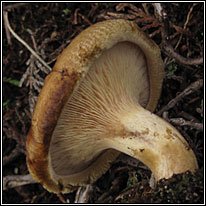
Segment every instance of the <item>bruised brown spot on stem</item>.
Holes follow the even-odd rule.
[[[165,138],[170,139],[174,139],[173,134],[171,130],[172,129],[166,128],[166,131],[167,135],[166,133]]]
[[[137,131],[133,132],[131,132],[131,135],[136,137],[140,137],[141,135],[141,133]]]
[[[191,149],[188,143],[181,138],[178,134],[172,132],[172,130],[168,128],[166,128],[167,135],[164,136],[168,139],[175,139],[175,138],[179,140],[185,147],[186,150],[190,150]]]
[[[141,134],[144,135],[148,135],[150,130],[149,129],[149,128],[144,129],[146,130],[141,131]]]
[[[190,150],[191,148],[187,142],[182,140],[178,135],[174,133],[173,135],[182,142],[186,149],[186,150]]]
[[[135,157],[138,157],[139,153],[140,152],[136,149],[131,149],[133,153],[134,158]]]
[[[154,132],[154,136],[156,137],[160,135],[159,134],[158,132]]]

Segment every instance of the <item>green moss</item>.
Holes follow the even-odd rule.
[[[133,172],[129,173],[129,177],[127,183],[127,188],[129,188],[137,184],[138,182],[138,180],[137,175],[135,171],[131,171]]]
[[[177,67],[178,68],[176,63],[172,63],[168,65],[168,74],[171,75],[175,75],[173,74],[177,71]]]

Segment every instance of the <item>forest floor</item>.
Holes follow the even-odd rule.
[[[13,203],[20,204],[27,203],[61,203],[65,201],[69,203],[81,202],[80,191],[86,190],[84,202],[91,203],[198,203],[204,202],[204,161],[203,108],[204,100],[203,87],[204,71],[203,67],[204,21],[204,3],[179,3],[161,3],[167,18],[162,22],[151,3],[21,3],[3,3],[4,22],[2,33],[2,48],[3,54],[2,83],[3,87],[2,104],[3,111],[2,140],[2,158],[3,186],[2,203],[6,204]],[[29,174],[26,164],[25,142],[30,126],[32,114],[36,99],[41,88],[45,77],[48,71],[29,51],[29,50],[8,31],[7,15],[11,27],[15,32],[22,39],[40,55],[49,66],[53,67],[57,57],[70,42],[75,37],[83,30],[94,23],[108,19],[115,19],[120,18],[135,21],[139,26],[146,33],[160,46],[165,67],[165,75],[161,97],[155,113],[164,118],[176,127],[186,139],[196,155],[199,167],[195,175],[188,172],[174,176],[167,180],[161,180],[153,189],[148,185],[151,173],[141,162],[132,164],[124,158],[117,160],[101,178],[90,187],[82,188],[72,193],[60,196],[47,192],[39,183],[32,183],[21,186],[15,185],[15,178]],[[9,181],[14,177],[13,183]]]

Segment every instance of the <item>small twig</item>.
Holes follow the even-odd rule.
[[[182,64],[187,65],[198,65],[203,63],[203,57],[201,56],[197,58],[193,59],[189,59],[182,56],[176,52],[175,52],[173,47],[167,42],[165,40],[165,44],[163,44],[162,49],[163,47],[163,51],[164,53],[172,58],[177,59],[175,60]]]
[[[196,7],[197,3],[193,3],[193,4],[188,13],[187,16],[186,20],[184,24],[183,30],[185,30],[189,21],[190,17],[191,14],[194,7],[195,5]],[[183,35],[184,34],[181,34],[179,39],[174,49],[175,51],[177,49],[182,39]]]
[[[50,71],[52,70],[50,66],[34,51],[30,46],[15,33],[11,27],[8,19],[8,12],[6,12],[5,15],[5,20],[9,30],[14,37],[28,49],[41,63]]]
[[[121,193],[115,198],[115,202],[121,201],[122,199],[126,199],[124,198],[129,195],[133,192],[134,192],[134,188],[132,187],[133,188],[129,188],[125,190]]]
[[[161,43],[162,50],[166,55],[172,58],[173,58],[180,63],[186,65],[198,65],[203,63],[203,56],[201,56],[197,58],[193,59],[189,59],[182,56],[176,52],[175,53],[174,49],[170,43],[168,33],[168,29],[170,24],[168,19],[167,14],[161,6],[162,5],[160,3],[154,4],[154,5],[157,11],[156,13],[157,13],[159,20],[160,21],[162,25],[161,26],[162,44]],[[157,7],[159,7],[160,5],[160,8]]]
[[[67,203],[67,202],[64,197],[63,197],[61,193],[58,193],[57,195],[59,199],[62,203]]]
[[[179,126],[187,126],[192,127],[200,131],[203,131],[203,124],[195,122],[189,121],[184,120],[186,119],[180,118],[173,118],[169,120],[170,122],[171,123],[172,123]]]
[[[3,10],[8,10],[16,8],[27,5],[29,3],[14,3],[16,4],[11,4],[4,6],[3,4]]]
[[[163,119],[164,119],[168,121],[169,122],[168,112],[166,110],[165,113],[164,111],[162,115]]]
[[[168,110],[174,107],[176,104],[178,102],[183,98],[188,95],[189,95],[195,91],[199,89],[203,86],[203,79],[199,79],[201,80],[196,80],[198,81],[194,82],[191,84],[182,92],[173,99],[165,106],[159,111],[158,110],[157,115],[162,115],[163,112]]]
[[[166,79],[172,79],[177,81],[181,83],[185,80],[184,79],[182,76],[177,76],[173,74],[167,74],[166,77]]]
[[[92,25],[91,21],[86,17],[82,14],[80,13],[77,14],[87,23],[87,24]]]
[[[92,3],[92,7],[87,16],[88,18],[93,16],[95,12],[99,7],[99,4],[94,3],[93,5]]]
[[[27,29],[28,33],[32,36],[31,37],[35,51],[38,52],[37,46],[34,36],[33,32],[29,29]]]
[[[197,108],[196,110],[201,116],[202,118],[204,114],[204,108],[203,99],[202,98],[201,103],[200,107],[202,108]]]
[[[156,30],[150,34],[149,35],[150,38],[154,37],[156,35],[161,32],[161,29],[160,28]]]
[[[6,19],[6,13],[7,12],[3,11],[3,15],[5,30],[8,44],[11,45],[11,37],[8,29],[8,25]]]
[[[115,18],[126,19],[131,20],[135,19],[135,16],[131,14],[125,14],[121,13],[109,12],[109,10],[106,14]]]
[[[3,190],[7,190],[12,188],[22,186],[24,185],[38,183],[32,178],[33,177],[29,174],[25,175],[15,175],[7,176],[3,177]]]
[[[22,153],[21,149],[20,151],[18,144],[15,149],[13,149],[11,153],[7,156],[3,157],[3,166],[7,165],[8,164],[18,158]]]
[[[137,14],[138,12],[139,11],[137,7],[130,3],[120,3],[116,6],[116,10],[119,11],[125,11],[125,7],[127,7],[136,12]]]
[[[77,191],[74,203],[88,203],[90,198],[90,195],[93,190],[93,186],[92,185],[88,185],[84,187],[79,187],[79,189]]]
[[[147,30],[151,28],[158,27],[159,25],[158,20],[157,22],[154,18],[154,20],[151,24],[143,26],[141,29],[143,31]],[[162,31],[158,29],[158,30],[156,30],[155,33],[157,33],[157,31],[159,32]],[[154,33],[154,32],[153,31],[153,33]],[[152,35],[153,35],[153,34],[152,33]]]
[[[190,114],[186,113],[185,111],[181,111],[178,115],[186,119],[194,122],[194,121],[199,123],[200,121],[195,117]]]
[[[142,5],[147,16],[148,15],[149,17],[150,14],[147,7],[147,3],[142,3]]]
[[[25,123],[18,111],[17,107],[15,107],[15,113],[18,118],[18,120],[22,125],[22,126],[21,130],[23,134],[26,134],[26,128]],[[16,121],[16,123],[17,123],[17,122]]]
[[[158,15],[160,21],[161,21],[166,18],[167,15],[165,11],[164,13],[164,9],[162,7],[161,3],[153,3],[153,5]]]
[[[81,8],[77,8],[74,13],[74,22],[73,22],[75,25],[78,24],[77,16],[78,12],[80,9]]]
[[[112,184],[109,190],[104,193],[99,197],[95,203],[103,203],[107,202],[104,200],[107,200],[114,196],[114,194],[118,192],[120,188],[120,185],[121,177],[118,177],[112,181]]]
[[[11,125],[7,122],[4,121],[3,126],[4,124],[4,128],[3,129],[7,137],[10,137],[16,141],[16,147],[12,150],[10,154],[3,157],[3,166],[4,166],[14,160],[21,154],[23,153],[25,156],[26,151],[25,150],[25,135],[21,133],[18,132],[16,126],[16,122],[11,121]],[[11,134],[8,134],[8,132],[10,129]],[[8,129],[5,128],[7,127]]]

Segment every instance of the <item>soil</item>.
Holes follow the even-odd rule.
[[[183,64],[178,58],[165,52],[161,31],[162,23],[158,20],[152,4],[134,3],[126,5],[115,3],[3,3],[3,10],[8,13],[8,18],[11,26],[16,33],[45,60],[52,69],[57,57],[76,35],[92,24],[108,19],[122,18],[135,21],[162,49],[162,55],[165,65],[165,75],[161,97],[157,106],[156,113],[187,88],[191,83],[203,80],[203,63]],[[150,171],[141,163],[135,166],[123,161],[116,161],[107,172],[94,184],[87,201],[89,203],[194,203],[204,203],[204,149],[203,126],[203,86],[193,88],[192,93],[184,95],[172,108],[167,109],[161,115],[173,124],[184,136],[195,153],[198,161],[199,168],[194,175],[188,172],[174,176],[167,180],[162,180],[152,189],[149,185]],[[47,72],[43,67],[31,54],[28,49],[11,34],[6,33],[6,24],[4,24],[2,34],[2,47],[3,55],[2,82],[3,88],[2,103],[3,113],[2,138],[3,176],[28,174],[26,163],[25,143],[31,120],[33,108]],[[167,34],[170,42],[176,53],[187,59],[194,59],[202,56],[203,48],[204,3],[163,3],[163,7],[168,16],[168,22]],[[61,198],[55,194],[49,193],[40,184],[35,183],[3,190],[2,203],[6,204],[41,203],[62,203]],[[74,203],[77,193],[75,192],[62,196],[68,203]],[[178,122],[174,123],[174,118],[183,118],[188,124]]]

